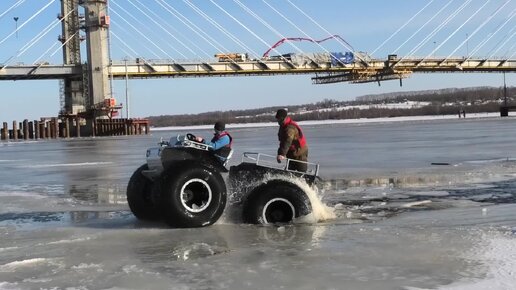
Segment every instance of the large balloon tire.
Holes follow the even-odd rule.
[[[160,199],[160,212],[165,222],[172,227],[190,228],[207,226],[216,222],[220,217],[225,209],[227,198],[225,182],[218,170],[202,164],[196,163],[181,163],[168,170],[164,175]]]
[[[160,216],[153,197],[154,186],[154,182],[147,178],[141,172],[149,169],[146,163],[137,169],[132,175],[128,183],[126,195],[129,207],[133,214],[140,220],[159,220]]]
[[[311,204],[307,195],[300,187],[290,182],[282,180],[272,180],[259,186],[252,190],[244,201],[243,208],[243,219],[244,223],[257,224],[263,224],[286,223],[292,222],[296,218],[307,215],[311,212]]]

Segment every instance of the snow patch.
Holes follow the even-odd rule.
[[[46,197],[38,193],[32,192],[28,192],[10,191],[0,191],[0,197],[27,197],[41,199],[47,198]]]
[[[50,164],[32,165],[22,166],[20,167],[27,168],[42,168],[61,167],[72,167],[85,166],[89,166],[104,165],[111,164],[114,162],[85,162],[81,163],[70,163],[54,164]]]
[[[11,262],[3,265],[0,265],[0,271],[11,272],[12,272],[20,268],[27,267],[31,267],[40,265],[48,261],[48,259],[42,258],[32,258],[34,259],[30,259],[24,260]]]
[[[19,289],[19,288],[17,283],[1,282],[0,283],[0,290],[10,290]]]
[[[62,240],[51,242],[46,243],[49,245],[62,244],[74,243],[78,242],[82,242],[92,240],[92,237],[87,237],[83,238],[71,239],[66,240]]]
[[[0,248],[0,253],[6,251],[15,250],[20,248],[16,247],[7,247],[5,248]]]

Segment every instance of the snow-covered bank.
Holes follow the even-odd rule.
[[[316,125],[339,124],[351,124],[374,123],[399,122],[414,121],[430,121],[435,120],[458,119],[458,115],[454,114],[452,115],[440,115],[418,116],[395,117],[389,118],[372,118],[332,120],[325,120],[303,121],[297,122],[301,125]],[[181,126],[159,127],[152,127],[150,131],[165,131],[186,130],[207,129],[211,129],[213,125],[200,125],[196,126]],[[256,123],[234,124],[227,124],[226,128],[245,128],[268,127],[277,126],[277,123],[273,122],[269,122],[265,123]],[[496,112],[494,113],[472,113],[466,115],[466,119],[495,118],[500,118],[500,113]],[[509,116],[515,116],[514,114]]]

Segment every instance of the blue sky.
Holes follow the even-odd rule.
[[[412,50],[449,16],[468,0],[436,0],[432,1],[414,0],[370,0],[354,1],[332,0],[289,0],[264,0],[213,0],[247,28],[245,28],[208,0],[193,0],[189,1],[245,44],[244,48],[225,35],[197,13],[182,0],[167,0],[163,7],[161,0],[110,0],[113,35],[111,39],[111,56],[113,60],[136,57],[151,59],[205,59],[222,50],[260,55],[283,36],[322,39],[330,34],[338,34],[351,44],[356,51],[375,52],[373,56],[383,58],[395,51],[400,55],[426,56],[442,45],[433,55],[448,56],[470,35],[474,35],[453,54],[463,56],[476,50],[474,56],[487,56],[508,39],[495,56],[514,55],[516,17],[508,18],[516,8],[516,3],[510,1],[489,22],[485,22],[507,0],[473,0],[453,19],[416,51]],[[295,76],[206,78],[139,80],[129,80],[131,117],[139,117],[273,106],[283,106],[315,102],[325,99],[351,100],[360,95],[389,92],[477,86],[503,86],[502,74],[415,74],[400,85],[398,81],[362,84],[311,85],[310,75]],[[62,53],[57,48],[57,38],[60,33],[60,25],[56,26],[29,49],[23,51],[25,46],[40,32],[54,21],[60,10],[60,0],[26,0],[17,7],[0,17],[0,63],[32,63],[38,59],[58,64],[62,62]],[[2,104],[0,108],[0,122],[57,115],[59,108],[59,81],[0,81]],[[299,52],[320,52],[324,49],[314,44],[296,42],[296,47],[286,44],[278,48],[278,53]],[[206,41],[168,11],[177,11],[218,42]],[[114,94],[119,102],[125,102],[125,81],[114,81]],[[348,51],[340,42],[330,40],[322,44],[326,51]],[[20,17],[16,23],[20,26],[47,4],[52,4],[10,38],[16,26],[13,17]],[[21,0],[1,0],[0,6],[1,15]],[[271,29],[245,11],[238,2],[255,12]],[[515,85],[516,77],[515,73],[506,75],[507,85]],[[478,45],[492,35],[491,39],[483,46]],[[295,7],[312,17],[316,24]],[[281,13],[285,19],[267,5],[268,4]],[[379,45],[394,34],[383,46]],[[421,11],[412,21],[408,20]],[[149,15],[157,24],[144,15]],[[402,30],[393,34],[405,24]]]

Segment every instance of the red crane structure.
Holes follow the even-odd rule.
[[[330,39],[338,39],[345,43],[352,51],[354,51],[353,47],[346,41],[341,37],[338,35],[333,35],[326,38],[319,40],[315,40],[311,38],[295,37],[290,37],[284,38],[280,40],[273,45],[263,54],[262,58],[267,58],[271,50],[272,50],[283,44],[284,42],[289,41],[307,41],[315,43],[320,43]]]

